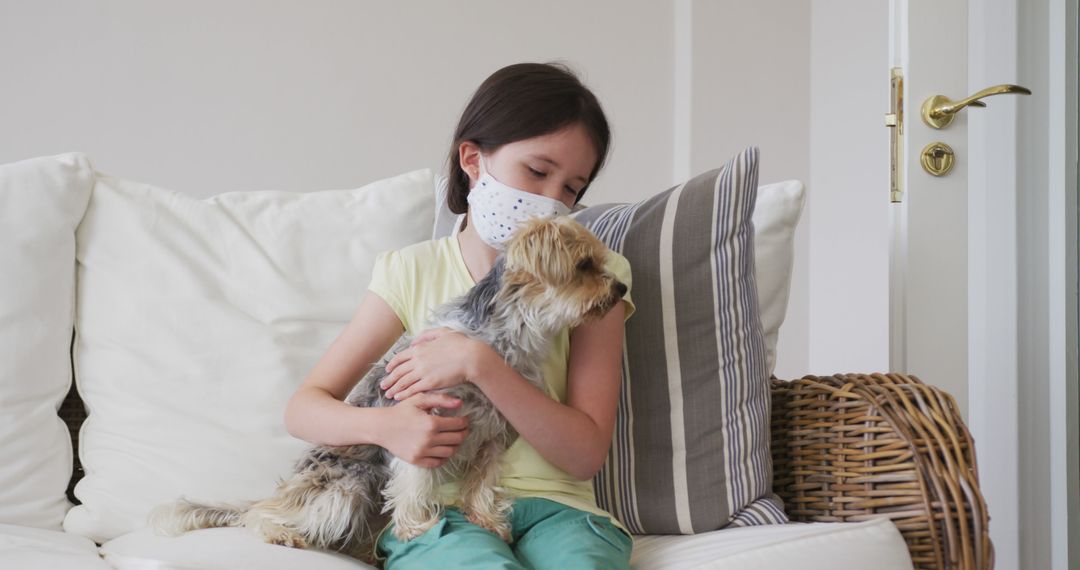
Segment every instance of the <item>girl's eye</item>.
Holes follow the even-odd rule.
[[[534,177],[541,178],[545,178],[547,173],[539,171],[531,167],[526,167]],[[577,196],[579,192],[570,186],[566,186],[565,189],[568,192],[573,196]]]

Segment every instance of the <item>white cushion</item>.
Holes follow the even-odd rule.
[[[0,265],[4,274],[0,281],[0,523],[59,530],[69,503],[65,493],[72,471],[72,447],[68,430],[56,413],[71,384],[71,347],[75,272],[75,229],[87,206],[94,177],[93,169],[83,154],[73,153],[36,158],[0,166]]]
[[[101,555],[116,570],[234,570],[241,569],[264,570],[359,570],[374,568],[348,556],[330,551],[299,549],[269,544],[259,539],[245,528],[216,528],[189,532],[177,537],[161,537],[144,528],[102,544]]]
[[[110,567],[99,556],[97,545],[92,541],[84,537],[57,531],[12,525],[0,524],[0,568],[26,570],[106,570]]]
[[[74,491],[83,504],[69,511],[63,528],[101,542],[143,527],[150,508],[183,495],[195,500],[239,500],[264,498],[273,492],[277,478],[287,475],[307,444],[286,433],[283,417],[286,401],[352,317],[367,286],[376,254],[428,239],[433,218],[431,171],[424,169],[352,189],[302,193],[271,191],[229,192],[200,201],[182,193],[100,174],[77,236],[78,285],[75,353],[77,382],[89,414],[80,434],[80,457],[86,473]]]
[[[802,570],[911,570],[913,566],[905,541],[896,526],[886,518],[857,523],[797,523],[731,528],[694,535],[678,536],[636,536],[631,564],[635,570],[673,569],[693,568],[706,569],[771,570],[795,568]]]
[[[752,221],[754,226],[755,274],[759,305],[766,346],[766,371],[771,375],[775,369],[778,335],[785,316],[790,294],[791,277],[794,260],[794,235],[805,201],[804,185],[798,179],[759,186]]]

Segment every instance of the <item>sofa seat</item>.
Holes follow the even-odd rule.
[[[177,537],[158,536],[146,527],[105,542],[100,548],[101,554],[111,567],[119,569],[194,570],[282,570],[302,568],[306,570],[349,570],[373,568],[347,556],[329,551],[298,549],[264,543],[245,528],[217,528],[192,531]]]
[[[796,523],[733,528],[693,535],[652,535],[636,537],[631,563],[634,570],[669,569],[723,569],[756,570],[795,568],[802,570],[851,570],[871,568],[878,570],[911,570],[913,566],[906,543],[896,526],[889,519],[874,519],[856,523]]]
[[[770,569],[786,568],[842,570],[847,569],[910,570],[912,566],[905,542],[894,524],[885,518],[856,523],[798,523],[735,528],[688,536],[636,536],[632,567],[639,570],[701,568]],[[190,532],[175,538],[157,536],[145,528],[111,540],[101,547],[102,556],[112,567],[122,570],[156,569],[215,570],[253,569],[270,570],[302,568],[306,570],[353,570],[371,567],[345,556],[331,552],[292,549],[263,543],[243,528],[217,528]]]
[[[110,566],[102,560],[94,542],[84,537],[63,532],[16,525],[0,524],[0,568],[9,569],[89,570],[107,570]]]

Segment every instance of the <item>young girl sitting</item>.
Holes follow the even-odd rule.
[[[457,484],[448,482],[441,490],[446,509],[438,523],[417,538],[402,542],[384,528],[377,542],[377,555],[390,568],[629,568],[632,539],[621,523],[596,506],[591,479],[604,463],[611,443],[620,386],[624,322],[635,310],[629,293],[604,317],[564,331],[553,341],[551,354],[543,366],[547,394],[533,387],[486,344],[447,329],[420,330],[430,309],[464,293],[489,272],[520,216],[501,207],[508,194],[555,214],[567,214],[578,202],[605,162],[610,139],[607,121],[594,95],[566,68],[551,64],[515,64],[496,71],[479,87],[459,120],[449,158],[448,204],[453,213],[467,213],[463,228],[453,236],[423,242],[378,255],[369,287],[352,319],[291,398],[284,418],[290,434],[313,443],[331,445],[378,444],[403,460],[423,468],[443,465],[469,433],[466,419],[431,415],[433,408],[455,408],[461,402],[434,391],[468,381],[478,386],[521,435],[503,457],[500,487],[514,499],[511,543],[468,521],[455,507]],[[420,335],[391,361],[382,387],[400,403],[389,408],[355,408],[342,401],[358,381],[404,332]],[[608,250],[606,267],[630,287],[630,266],[623,256]],[[498,212],[506,223],[484,223]]]

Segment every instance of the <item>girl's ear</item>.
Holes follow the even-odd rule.
[[[481,151],[479,146],[471,141],[463,141],[459,146],[459,159],[460,167],[470,181],[470,189],[476,182],[480,176],[479,160]]]

